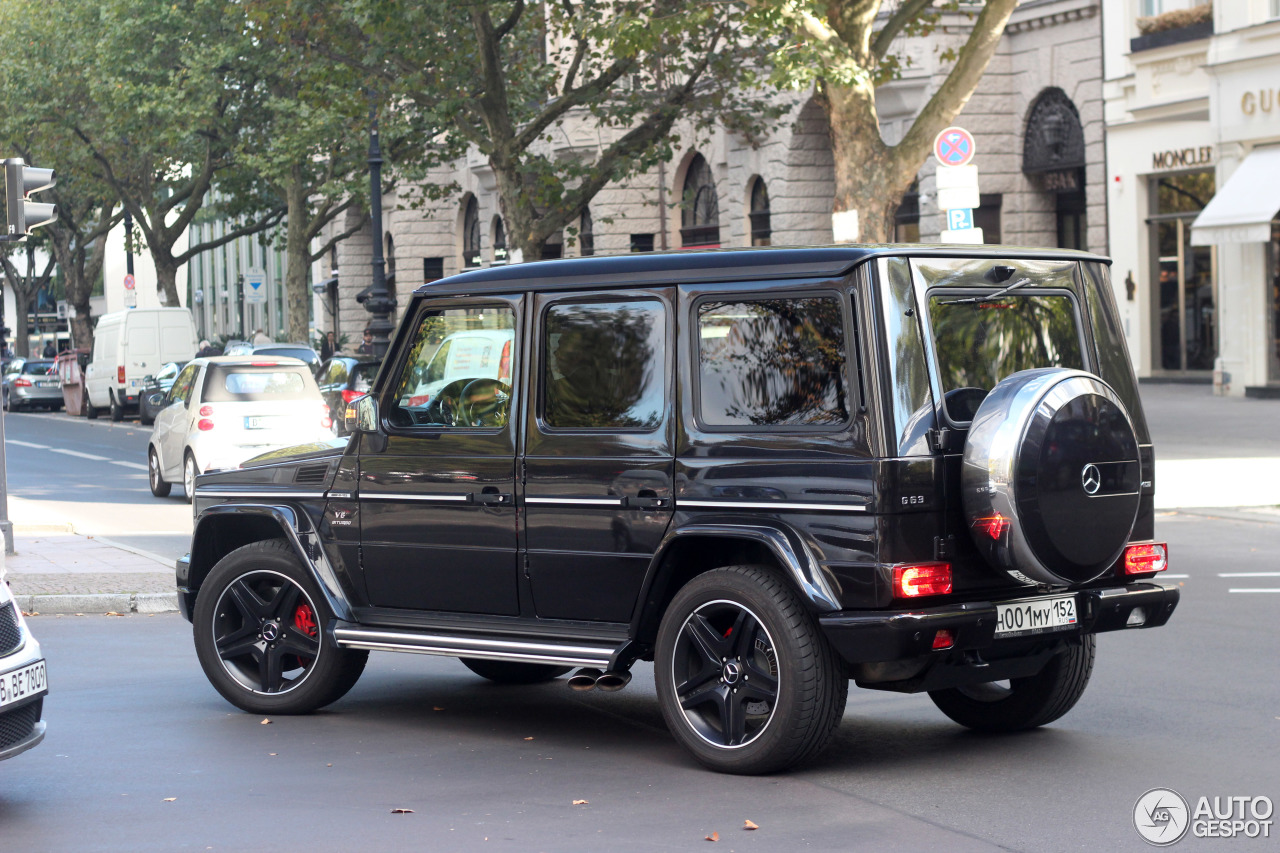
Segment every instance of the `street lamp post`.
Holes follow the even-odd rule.
[[[397,304],[395,297],[388,293],[383,252],[382,205],[381,188],[381,168],[383,161],[380,150],[377,117],[377,103],[375,95],[370,89],[370,141],[368,157],[370,180],[370,206],[372,246],[372,283],[368,297],[364,301],[364,306],[371,316],[369,327],[372,333],[373,354],[380,358],[386,355],[389,345],[390,335],[394,328],[390,318]]]

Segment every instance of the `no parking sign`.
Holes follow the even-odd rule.
[[[941,165],[956,167],[967,165],[973,158],[976,148],[973,136],[967,131],[959,127],[954,126],[943,129],[935,138],[933,148],[934,153]]]

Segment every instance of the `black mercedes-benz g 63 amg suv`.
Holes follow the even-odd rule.
[[[1178,602],[1178,590],[1148,581],[1166,566],[1167,548],[1154,540],[1152,447],[1102,257],[1066,251],[912,245],[716,251],[559,260],[466,272],[416,290],[371,392],[347,408],[353,436],[346,446],[279,452],[197,480],[192,551],[177,567],[179,597],[207,677],[231,703],[256,713],[304,713],[336,700],[356,683],[370,649],[455,656],[486,679],[519,683],[549,680],[578,667],[570,686],[619,690],[637,661],[654,661],[658,701],[671,732],[699,761],[717,770],[747,773],[782,769],[821,750],[843,714],[850,678],[861,688],[927,693],[948,717],[975,729],[1006,731],[1048,724],[1072,708],[1090,679],[1097,632],[1164,625]]]

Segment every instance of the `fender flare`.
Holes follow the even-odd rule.
[[[178,577],[179,592],[194,596],[200,583],[190,584],[193,579],[202,582],[217,560],[202,559],[201,552],[211,548],[204,540],[212,535],[213,521],[226,517],[251,515],[257,519],[270,519],[278,528],[306,570],[317,584],[335,618],[347,621],[354,621],[353,610],[333,568],[320,547],[317,533],[312,529],[308,517],[289,505],[226,503],[205,509],[197,519],[185,577]]]

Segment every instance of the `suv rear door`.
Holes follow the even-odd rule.
[[[534,379],[531,389],[524,459],[527,564],[536,612],[539,617],[622,623],[630,619],[647,568],[672,518],[674,461],[674,365],[672,288],[622,291],[535,295],[532,322]]]

